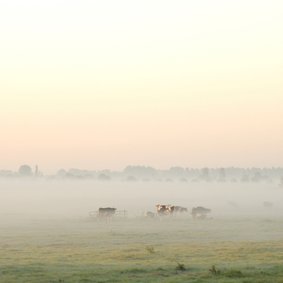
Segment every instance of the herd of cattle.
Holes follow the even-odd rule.
[[[180,214],[187,213],[189,212],[187,208],[179,206],[171,205],[157,204],[156,207],[156,212],[146,211],[144,215],[144,217],[148,218],[152,218],[166,216],[171,216]],[[96,215],[98,218],[103,219],[107,219],[111,218],[118,213],[121,214],[121,212],[122,212],[124,216],[126,215],[126,211],[119,211],[118,212],[116,208],[108,207],[104,207],[106,208],[99,208],[99,209],[95,214],[91,213],[89,214],[92,216]],[[191,213],[193,219],[203,219],[207,218],[207,216],[211,211],[212,210],[204,207],[199,206],[197,207],[192,208]]]
[[[158,216],[171,215],[177,214],[188,213],[188,209],[184,207],[172,205],[165,205],[157,204],[156,206],[157,214]],[[200,206],[192,208],[191,213],[192,217],[195,219],[203,219],[207,217],[207,214],[211,212],[211,209],[210,209],[203,207]]]

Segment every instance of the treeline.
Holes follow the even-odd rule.
[[[145,182],[153,181],[160,182],[220,182],[230,182],[235,183],[239,182],[246,183],[250,182],[257,183],[265,182],[266,183],[278,182],[283,185],[283,167],[261,168],[239,168],[235,167],[217,168],[194,168],[172,167],[166,170],[161,170],[146,166],[128,166],[122,171],[100,170],[84,170],[73,168],[66,170],[61,168],[55,175],[45,175],[35,166],[33,170],[29,165],[22,165],[16,172],[5,170],[0,170],[0,177],[11,178],[19,178],[26,177],[53,179],[89,179],[101,181],[110,181],[112,180],[130,182],[136,182],[140,181]]]

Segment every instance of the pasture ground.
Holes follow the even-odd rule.
[[[98,222],[91,218],[69,219],[41,219],[1,220],[0,229],[0,282],[6,283],[13,282],[46,283],[93,282],[189,282],[199,283],[208,282],[278,283],[283,282],[283,218],[228,218],[194,221],[188,217],[179,219],[165,218],[160,221],[156,219],[131,218],[127,219],[115,219],[110,222]]]

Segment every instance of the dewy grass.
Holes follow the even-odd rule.
[[[234,225],[232,220],[217,220],[194,223],[186,219],[180,219],[157,221],[154,225],[148,224],[134,218],[133,220],[115,222],[104,224],[85,221],[60,221],[55,227],[50,219],[36,224],[30,223],[23,229],[7,226],[1,230],[0,239],[0,282],[7,283],[12,282],[47,283],[54,282],[58,283],[87,282],[212,282],[218,283],[263,282],[282,283],[283,273],[283,243],[282,238],[266,237],[265,241],[260,238],[248,236],[248,220],[237,220],[237,224],[242,228],[246,226],[247,230],[242,232],[242,238],[238,239],[232,238],[229,229],[233,229],[233,233],[240,233]],[[258,232],[265,233],[264,222],[258,221]],[[274,228],[279,231],[278,220],[274,224]],[[271,221],[268,228],[273,229]],[[283,224],[281,230],[283,236]]]

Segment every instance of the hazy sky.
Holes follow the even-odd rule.
[[[162,168],[174,165],[190,167],[215,166],[283,166],[283,0],[247,0],[229,1],[225,0],[175,1],[156,0],[130,1],[64,1],[58,0],[40,1],[0,0],[0,168],[16,169],[21,164],[38,164],[45,172],[72,167],[95,169],[111,168],[120,169],[129,164],[144,164]]]

